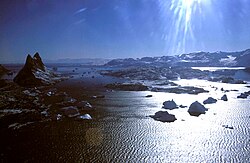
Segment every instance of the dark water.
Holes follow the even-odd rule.
[[[15,131],[9,130],[1,133],[2,137],[1,144],[1,156],[2,162],[8,161],[27,162],[250,162],[250,115],[249,102],[241,100],[239,105],[236,98],[227,102],[227,107],[221,100],[216,106],[210,107],[208,113],[199,117],[190,117],[187,113],[185,108],[173,111],[178,120],[173,123],[164,123],[155,121],[147,116],[159,110],[161,104],[156,93],[151,100],[144,97],[148,92],[130,93],[132,92],[111,92],[106,94],[105,100],[100,100],[95,102],[96,111],[90,113],[94,119],[83,121],[67,120],[55,122],[45,122],[27,126]],[[233,126],[235,129],[227,129],[221,126],[226,125]]]
[[[84,84],[75,84],[80,81],[73,77],[70,81],[75,82],[74,87],[70,87],[68,81],[57,86],[60,90],[67,90],[69,94],[78,99],[84,98],[83,94],[88,95],[102,94],[106,97],[102,99],[89,99],[96,110],[88,112],[94,119],[79,121],[70,119],[66,119],[62,121],[37,123],[28,125],[17,130],[1,130],[1,162],[246,162],[250,162],[250,99],[236,99],[240,92],[250,90],[243,85],[237,85],[208,82],[197,80],[190,81],[186,80],[179,82],[194,85],[198,85],[212,90],[208,93],[204,93],[199,95],[175,94],[155,92],[111,92],[92,90],[87,91]],[[205,105],[209,109],[207,113],[198,117],[191,117],[187,112],[187,108],[182,108],[170,111],[169,112],[176,115],[177,121],[170,123],[164,123],[156,121],[147,116],[161,110],[162,104],[165,100],[175,99],[176,103],[189,106],[193,102],[197,100],[201,101],[210,96],[217,98],[221,97],[223,92],[210,87],[212,86],[222,87],[225,89],[238,89],[239,92],[231,92],[227,93],[229,102],[219,101],[215,104]],[[224,128],[222,125],[232,126],[233,129]],[[145,98],[149,94],[154,96],[151,98]],[[89,76],[89,80],[93,79]]]

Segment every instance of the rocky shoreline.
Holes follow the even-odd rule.
[[[38,122],[55,121],[60,120],[64,118],[83,119],[92,119],[92,117],[88,114],[90,110],[93,110],[91,104],[84,100],[80,101],[77,100],[68,95],[67,92],[60,91],[54,87],[55,84],[68,79],[68,77],[54,72],[47,69],[47,68],[43,63],[38,53],[36,53],[33,58],[29,54],[27,57],[26,62],[24,66],[15,77],[14,80],[1,79],[0,90],[0,120],[1,128],[7,128],[18,129],[21,127]]]
[[[62,90],[57,89],[55,85],[61,81],[69,79],[69,76],[62,75],[55,72],[56,69],[49,70],[44,64],[39,54],[37,53],[32,57],[28,55],[24,66],[15,77],[13,81],[4,79],[0,79],[0,120],[2,128],[6,128],[17,129],[24,126],[38,122],[57,121],[64,119],[80,120],[85,119],[92,119],[91,113],[95,109],[87,100],[94,99],[105,99],[105,95],[95,95],[87,97],[83,97],[76,99],[70,96],[66,89]],[[213,72],[211,77],[211,72],[183,67],[163,67],[145,66],[147,67],[132,68],[113,70],[106,70],[98,71],[101,75],[124,79],[124,83],[111,83],[102,86],[107,91],[141,91],[162,92],[180,94],[190,94],[197,95],[201,93],[208,93],[209,91],[200,87],[178,85],[174,81],[180,78],[189,79],[195,78],[218,82],[234,84],[246,84],[246,82],[232,78],[233,71],[219,72]],[[157,120],[165,122],[172,122],[176,120],[176,118],[166,112],[160,112],[151,117]],[[204,109],[200,112],[192,112],[192,108],[189,115],[194,115],[205,114]],[[245,92],[238,96],[238,98],[247,98],[250,92]],[[215,103],[216,99],[209,98],[202,103]],[[2,66],[1,69],[3,73],[10,72]],[[220,99],[226,101],[228,100],[226,95]],[[177,106],[182,108],[187,106]],[[152,97],[152,95],[148,95],[147,97]]]

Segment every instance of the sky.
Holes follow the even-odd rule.
[[[209,52],[220,51],[238,51],[250,48],[250,0],[0,0],[0,63],[23,62],[27,54],[33,54],[38,51],[43,59],[47,59],[52,60],[66,58],[138,58],[146,56],[153,56],[174,55],[199,51],[205,51]]]

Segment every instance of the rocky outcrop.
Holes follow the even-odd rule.
[[[170,101],[165,101],[163,104],[163,108],[166,109],[171,109],[169,110],[173,109],[178,108],[175,102],[176,101],[170,100],[172,101],[168,100]]]
[[[221,100],[226,101],[228,101],[227,95],[225,93],[221,98]]]
[[[204,103],[202,104],[210,104],[218,102],[217,101],[217,100],[211,97],[210,97],[202,102]]]
[[[205,114],[207,110],[204,106],[197,101],[195,102],[193,102],[190,106],[188,110],[189,114],[193,116],[199,116],[201,114]]]
[[[58,82],[59,78],[57,78],[55,74],[48,70],[47,69],[43,63],[41,58],[37,52],[33,57],[33,58],[29,55],[27,56],[25,65],[24,66],[19,72],[14,79],[14,82],[21,86],[28,87],[38,86],[45,85],[54,84],[57,80]]]
[[[215,77],[207,79],[210,81],[217,82],[227,83],[234,84],[246,84],[246,82],[242,80],[236,79],[232,78],[234,77],[226,76],[218,76],[220,77]]]
[[[107,84],[105,87],[109,89],[117,90],[128,91],[144,91],[148,90],[148,87],[140,83],[115,83],[111,84]]]
[[[170,114],[166,111],[159,111],[157,112],[153,115],[148,116],[150,117],[157,121],[166,122],[175,122],[173,121],[177,120],[175,116],[175,115]]]
[[[245,92],[243,93],[242,93],[238,96],[237,97],[237,98],[241,98],[245,99],[250,95]]]
[[[191,86],[179,86],[177,87],[172,87],[168,88],[156,87],[151,88],[151,91],[156,92],[165,92],[172,93],[181,94],[185,93],[190,94],[196,94],[196,95],[200,93],[206,93],[210,91],[205,90],[202,88],[195,87]]]
[[[80,115],[78,108],[73,106],[67,106],[69,107],[65,107],[61,108],[61,110],[64,116],[69,117],[69,118],[76,117]]]

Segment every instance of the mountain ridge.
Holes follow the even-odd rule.
[[[196,52],[178,55],[172,56],[150,57],[144,57],[135,59],[133,58],[118,59],[114,59],[105,64],[107,66],[119,66],[123,67],[132,66],[143,66],[147,65],[160,66],[177,66],[198,67],[221,67],[228,66],[226,67],[243,66],[249,66],[250,60],[250,49],[246,49],[246,50],[234,52],[221,52],[223,51],[215,52]]]

